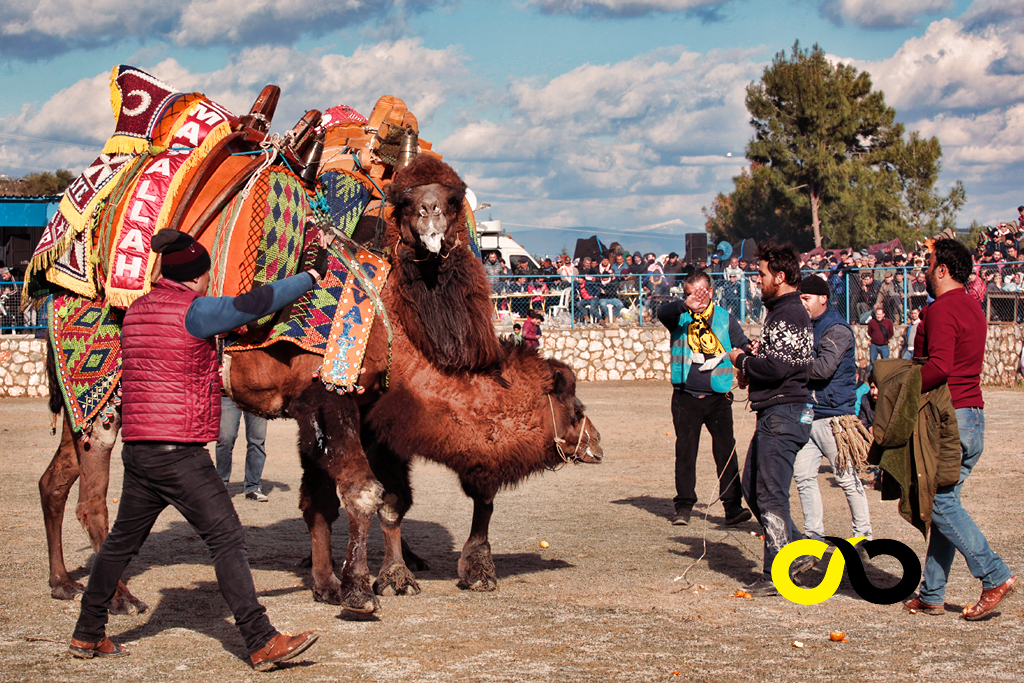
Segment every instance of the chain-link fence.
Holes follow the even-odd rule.
[[[15,281],[1,281],[0,286],[0,334],[41,334],[45,332],[47,325],[44,308],[21,311],[22,302],[21,295],[23,283]]]

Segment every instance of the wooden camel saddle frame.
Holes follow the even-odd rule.
[[[318,110],[309,110],[291,130],[284,134],[280,152],[288,164],[299,176],[310,193],[317,191],[317,177],[328,171],[343,171],[360,180],[371,194],[371,200],[363,215],[386,221],[388,213],[383,193],[396,171],[408,164],[418,153],[442,158],[432,150],[432,144],[419,138],[417,120],[401,98],[383,95],[376,103],[366,124],[349,123],[319,130],[323,114]],[[269,130],[280,96],[280,87],[268,84],[263,90],[248,114],[239,119],[234,130],[212,149],[184,187],[167,227],[187,232],[198,240],[231,200],[266,161],[264,154],[252,154],[266,145]]]
[[[266,161],[263,154],[249,154],[261,149],[267,141],[269,129],[280,97],[280,86],[267,85],[253,105],[249,113],[238,120],[234,130],[212,149],[184,187],[177,205],[167,227],[178,230],[184,229],[197,240],[224,208]],[[283,138],[281,152],[290,166],[299,174],[308,190],[315,189],[315,174],[307,171],[318,167],[320,147],[316,143],[316,130],[321,118],[320,110],[310,110]],[[216,175],[219,182],[213,182]]]

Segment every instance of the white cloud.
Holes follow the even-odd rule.
[[[731,0],[529,0],[529,4],[538,7],[543,13],[587,16],[596,17],[633,17],[661,13],[681,13],[698,15],[708,19],[715,19],[717,10]]]
[[[754,60],[755,51],[714,51],[701,55],[679,49],[658,51],[616,64],[582,66],[548,81],[517,80],[510,83],[506,98],[511,118],[503,122],[481,120],[470,122],[435,147],[457,163],[484,202],[489,191],[533,199],[516,203],[520,221],[537,224],[628,226],[667,224],[697,228],[704,224],[699,210],[741,170],[743,150],[750,134],[744,102],[746,85],[759,77],[764,65]],[[727,159],[727,151],[738,155]]]
[[[303,36],[318,36],[344,27],[376,22],[383,18],[402,23],[407,12],[420,11],[434,0],[250,0],[136,0],[126,5],[122,0],[0,0],[0,54],[21,59],[42,59],[74,49],[114,44],[125,38],[174,42],[179,45],[230,44],[234,45],[289,44]]]
[[[883,29],[904,27],[912,25],[920,15],[931,15],[950,8],[953,2],[948,0],[821,0],[819,5],[822,15],[838,25],[852,24],[864,28]]]
[[[139,67],[182,92],[199,91],[239,115],[247,113],[263,86],[271,82],[280,86],[283,90],[272,129],[283,132],[295,124],[307,109],[325,109],[343,103],[368,116],[376,100],[384,94],[401,97],[424,126],[450,98],[462,96],[466,81],[464,58],[453,50],[426,49],[419,40],[402,40],[358,48],[352,55],[312,53],[281,47],[259,47],[241,51],[221,70],[196,73],[171,58],[150,67]],[[10,135],[96,145],[94,150],[0,138],[0,169],[69,168],[77,172],[94,158],[115,127],[109,101],[108,71],[83,80],[56,94],[39,108],[25,107],[16,115],[0,118],[0,129]]]
[[[910,130],[920,130],[923,135],[937,137],[943,148],[941,185],[948,186],[956,179],[964,180],[969,200],[959,220],[963,226],[976,218],[986,223],[1006,219],[1007,210],[1020,204],[1019,176],[1024,169],[1024,50],[1013,22],[977,22],[979,16],[1009,7],[1002,2],[975,3],[970,10],[973,29],[959,20],[945,19],[932,23],[922,36],[906,41],[892,57],[874,62],[846,61],[871,73],[874,86],[884,92],[888,103]]]
[[[944,19],[930,25],[923,36],[910,39],[890,58],[876,62],[850,62],[871,72],[876,87],[884,91],[888,103],[901,111],[986,110],[1024,100],[1024,69],[1016,69],[1016,65],[1024,65],[1024,49],[1016,32],[1009,29],[988,28],[977,32],[967,31],[959,21]]]
[[[960,18],[965,27],[972,31],[993,25],[1009,26],[1014,24],[1019,30],[1024,21],[1024,4],[1017,0],[975,0]]]

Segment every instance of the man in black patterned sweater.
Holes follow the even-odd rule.
[[[813,361],[813,329],[809,316],[801,303],[798,288],[801,279],[798,255],[791,245],[779,246],[770,240],[757,246],[763,301],[768,312],[757,348],[750,355],[742,349],[731,350],[730,359],[740,372],[742,382],[749,381],[749,401],[757,416],[756,429],[749,448],[741,481],[743,492],[749,507],[764,529],[764,552],[763,573],[755,582],[743,589],[753,596],[777,595],[771,576],[772,563],[781,549],[794,539],[795,528],[790,516],[789,497],[796,454],[809,439],[814,413],[807,405],[809,372]],[[791,565],[790,574],[797,574],[812,567],[815,559],[803,555]]]

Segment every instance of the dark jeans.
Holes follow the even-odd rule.
[[[73,637],[84,642],[98,642],[104,637],[109,605],[124,570],[140,549],[160,513],[169,505],[174,506],[199,534],[211,551],[219,588],[233,615],[250,653],[258,651],[277,633],[258,600],[248,562],[243,528],[205,446],[151,442],[130,442],[123,445],[122,458],[125,468],[122,494],[116,521],[95,559]]]
[[[676,510],[690,510],[697,501],[695,489],[696,463],[702,426],[706,426],[712,438],[712,451],[720,483],[719,489],[727,517],[733,516],[742,510],[742,493],[739,480],[733,426],[732,402],[726,394],[711,393],[702,398],[698,398],[676,386],[673,394],[671,408],[676,435],[675,452],[675,482],[677,495],[673,498]]]
[[[793,539],[796,531],[790,515],[790,490],[793,479],[795,458],[798,452],[808,441],[812,425],[802,423],[800,419],[805,403],[791,403],[771,406],[757,413],[756,427],[746,459],[742,482],[743,493],[749,507],[764,529],[764,555],[763,572],[770,576],[772,564],[779,551]]]

